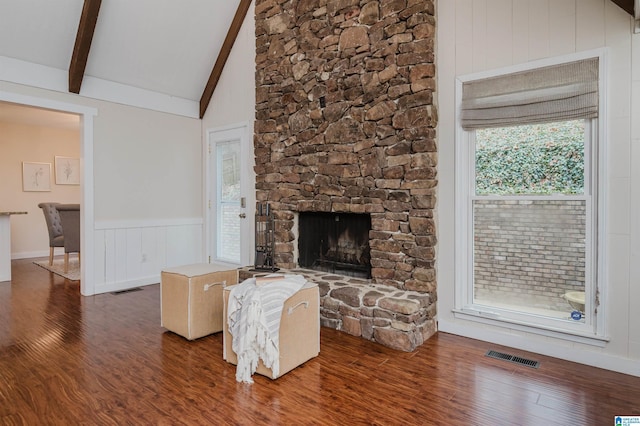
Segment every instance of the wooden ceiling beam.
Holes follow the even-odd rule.
[[[634,0],[612,0],[612,1],[632,16],[634,16],[635,18],[634,5]]]
[[[81,87],[90,49],[99,11],[101,4],[101,0],[84,0],[82,12],[77,33],[72,57],[69,68],[69,92],[78,94]]]
[[[252,0],[241,0],[235,15],[226,36],[221,49],[200,100],[200,118],[203,118],[209,103],[212,97],[232,48],[238,35]]]

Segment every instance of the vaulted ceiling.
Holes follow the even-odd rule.
[[[141,98],[150,99],[161,106],[157,109],[202,118],[250,4],[250,0],[0,0],[0,80],[10,81],[124,103]],[[638,16],[637,0],[611,0],[634,17]],[[8,109],[0,105],[0,116]]]
[[[17,79],[28,79],[29,72],[48,74],[54,81],[66,74],[69,92],[90,96],[101,89],[127,91],[140,95],[159,94],[167,99],[182,101],[186,105],[198,105],[194,114],[202,118],[218,79],[250,4],[252,0],[107,0],[0,0],[0,81],[5,75],[18,74]]]

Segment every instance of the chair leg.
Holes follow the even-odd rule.
[[[49,262],[49,266],[52,266],[53,262],[54,251],[54,247],[50,247]]]
[[[68,253],[65,253],[64,258],[64,272],[67,273],[68,273],[69,255]]]
[[[80,267],[81,263],[81,256],[79,251],[78,253],[78,267]]]

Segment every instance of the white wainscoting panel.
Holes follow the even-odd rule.
[[[203,220],[199,218],[187,218],[162,221],[112,221],[96,222],[94,239],[95,259],[95,294],[127,289],[145,285],[159,283],[161,271],[165,268],[203,262]]]

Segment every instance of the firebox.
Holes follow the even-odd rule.
[[[371,217],[367,214],[343,213],[301,212],[299,218],[298,250],[299,254],[298,263],[300,267],[358,277],[371,278],[371,269],[369,239],[369,232],[371,228]]]

